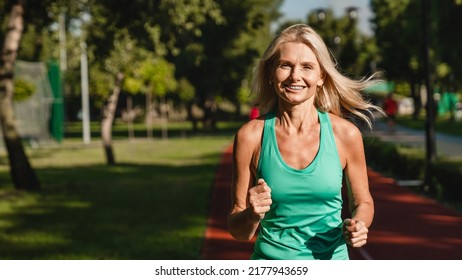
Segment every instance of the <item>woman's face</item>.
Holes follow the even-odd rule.
[[[295,42],[291,42],[289,43],[283,43],[280,47],[280,54],[279,59],[276,64],[276,68],[274,72],[273,81],[275,89],[281,99],[289,104],[296,105],[303,103],[308,100],[313,99],[317,89],[317,86],[322,86],[323,82],[321,69],[318,61],[313,51],[306,44]]]

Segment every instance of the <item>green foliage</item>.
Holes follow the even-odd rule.
[[[271,21],[277,19],[278,15],[277,10],[282,1],[276,0],[221,0],[216,1],[219,5],[223,17],[225,21],[219,24],[208,20],[204,26],[201,41],[203,48],[203,54],[198,64],[195,55],[188,50],[175,58],[175,62],[179,76],[185,76],[195,86],[199,105],[204,105],[208,97],[222,97],[238,105],[238,92],[243,80],[248,78],[255,61],[262,53],[271,39],[270,26]]]
[[[460,63],[462,56],[460,51],[460,47],[462,44],[462,37],[455,35],[462,33],[462,26],[458,23],[462,17],[462,6],[456,1],[441,1],[435,2],[429,1],[430,5],[433,27],[431,36],[435,37],[434,38],[432,47],[435,51],[434,61],[435,65],[447,65],[449,71],[446,75],[440,76],[438,82],[444,87],[462,87],[462,66]]]
[[[433,168],[435,174],[435,178],[442,188],[441,195],[445,198],[452,201],[457,200],[462,197],[462,189],[460,186],[460,182],[462,178],[462,161],[448,161],[450,160],[438,162]]]
[[[136,60],[137,53],[136,52],[138,49],[136,40],[132,37],[127,29],[121,29],[116,35],[113,44],[113,48],[111,49],[109,57],[105,61],[105,68],[111,75],[115,76],[119,73],[125,73],[131,70],[131,68]]]
[[[156,57],[151,53],[145,50],[137,49],[137,54],[131,65],[125,72],[125,76],[123,89],[133,94],[142,93],[150,93],[160,97],[166,96],[166,94],[175,90],[177,86],[177,82],[175,78],[175,70],[174,65],[170,63],[162,57]]]
[[[60,0],[46,0],[42,1],[28,1],[26,37],[21,48],[23,57],[46,60],[59,57],[57,21],[60,14],[64,13],[66,21],[67,34],[67,58],[68,66],[65,75],[65,93],[76,96],[80,91],[80,35],[85,37],[90,68],[90,93],[95,100],[92,105],[101,104],[100,100],[109,94],[113,79],[118,72],[126,74],[125,88],[130,92],[144,91],[136,81],[135,69],[143,59],[138,49],[143,49],[175,65],[174,78],[185,77],[195,88],[195,99],[200,101],[200,105],[204,103],[207,96],[220,97],[239,103],[238,92],[242,81],[248,77],[255,60],[262,52],[270,40],[270,23],[279,16],[278,9],[283,0],[234,0],[230,1],[216,0],[182,0],[178,1],[164,0],[149,1],[139,0],[80,0],[71,2]],[[152,83],[153,90],[168,97],[165,92],[173,91],[175,80],[168,78],[165,83]],[[85,22],[81,22],[82,15],[87,15]],[[111,79],[102,74],[105,70]],[[143,88],[148,84],[143,81]]]
[[[439,132],[461,136],[462,136],[462,122],[458,122],[452,121],[447,118],[443,116],[438,116],[435,122],[435,131]],[[411,128],[423,130],[425,129],[425,120],[424,116],[419,116],[421,117],[416,119],[411,116],[407,117],[401,117],[397,119],[398,123],[406,126]]]
[[[183,76],[178,82],[178,86],[177,90],[179,98],[184,102],[188,102],[192,101],[195,95],[195,90],[194,86],[185,78]]]
[[[414,148],[384,142],[377,138],[367,137],[364,141],[367,161],[370,166],[377,169],[398,179],[423,179],[424,161],[424,154],[422,150]]]
[[[227,136],[178,138],[165,141],[138,141],[134,143],[125,140],[115,141],[119,165],[113,166],[106,165],[99,145],[82,146],[80,140],[66,140],[58,147],[47,147],[28,151],[43,185],[43,191],[39,193],[19,193],[7,188],[7,171],[4,164],[0,165],[0,179],[3,183],[0,187],[0,246],[2,250],[1,259],[62,259],[66,260],[81,259],[95,260],[104,259],[142,260],[171,259],[199,259],[207,222],[211,189],[216,169],[223,151],[232,141],[232,135]]]
[[[444,79],[448,77],[452,71],[450,66],[446,63],[441,63],[437,65],[436,70],[436,74],[439,79]]]
[[[33,61],[38,61],[40,58],[41,42],[40,44],[41,37],[40,30],[36,30],[38,28],[31,24],[27,24],[27,29],[26,27],[21,40],[21,44],[20,55],[21,59]]]
[[[408,96],[410,91],[410,86],[408,82],[397,82],[395,86],[395,90],[394,90],[396,94],[403,96]]]
[[[174,75],[175,71],[175,66],[164,59],[160,57],[158,58],[149,58],[143,61],[142,62],[139,69],[139,76],[146,86],[146,90],[151,92],[160,97],[164,97],[167,93],[172,91],[177,87],[177,82]]]
[[[373,21],[375,28],[375,33],[378,47],[380,45],[380,53],[381,59],[378,64],[379,68],[383,69],[388,79],[393,80],[403,80],[408,81],[416,74],[415,57],[420,57],[421,49],[419,42],[421,42],[420,33],[421,35],[421,15],[419,1],[413,0],[372,0],[371,3],[372,10],[375,14]]]
[[[131,76],[127,76],[129,77],[125,77],[123,83],[123,89],[126,91],[134,94],[142,92],[143,84],[141,80]]]
[[[36,92],[36,88],[34,84],[29,82],[28,81],[23,79],[18,78],[14,80],[14,94],[13,99],[20,102],[25,101],[31,97]]]
[[[365,137],[364,144],[367,161],[369,166],[394,178],[408,180],[424,179],[425,163],[425,155],[422,149],[399,145],[392,143],[384,142],[376,138]],[[460,203],[460,197],[462,197],[462,190],[459,183],[462,178],[462,160],[448,160],[443,158],[439,158],[432,168],[432,180],[436,189],[435,198],[452,202],[456,202]]]
[[[347,14],[336,17],[332,9],[326,9],[324,10],[316,10],[307,15],[307,23],[315,29],[321,36],[335,58],[340,69],[349,76],[356,77],[361,77],[371,72],[370,66],[372,62],[376,61],[378,52],[377,47],[374,40],[363,34],[359,31],[356,18],[352,18]]]
[[[407,80],[412,84],[417,84],[422,77],[418,77],[420,64],[418,59],[421,57],[423,37],[423,25],[425,21],[421,5],[426,1],[428,13],[428,26],[430,50],[430,70],[433,74],[431,83],[446,88],[458,87],[462,86],[462,67],[459,62],[462,58],[459,49],[462,42],[461,37],[453,35],[462,33],[462,26],[458,23],[462,15],[462,7],[455,1],[385,0],[371,0],[371,6],[375,15],[373,19],[377,43],[380,47],[381,60],[379,66],[384,70],[388,79],[397,80]]]
[[[98,108],[102,107],[104,103],[106,98],[111,92],[113,88],[114,84],[114,76],[109,73],[98,63],[93,63],[90,67],[89,71],[89,75],[91,78],[89,81],[89,89],[93,105]]]
[[[150,26],[147,22],[145,26],[147,32],[148,32],[150,38],[153,45],[153,49],[156,56],[163,57],[167,55],[168,53],[168,49],[166,46],[166,44],[161,41],[161,35],[162,27],[158,25]]]
[[[250,102],[251,96],[251,90],[247,81],[248,80],[243,80],[241,86],[238,91],[237,98],[241,105],[242,104],[247,104]]]

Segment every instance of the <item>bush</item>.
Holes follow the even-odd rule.
[[[436,164],[433,168],[434,176],[438,182],[443,188],[443,197],[450,200],[457,200],[462,201],[462,188],[460,182],[462,178],[462,162],[449,161],[443,162],[443,161]]]
[[[377,138],[370,138],[366,137],[364,141],[367,162],[371,167],[387,174],[388,175],[397,179],[423,179],[424,173],[423,174],[424,166],[424,153],[419,149],[391,143],[387,142],[384,142]]]
[[[383,141],[378,138],[365,137],[364,142],[366,157],[369,166],[385,174],[398,180],[403,180],[410,179],[414,180],[418,179],[423,180],[425,175],[425,154],[422,149]],[[432,169],[433,177],[433,182],[439,190],[434,194],[438,199],[442,199],[450,201],[462,202],[462,188],[459,183],[462,178],[462,161],[443,159],[445,158],[439,158],[434,165]]]

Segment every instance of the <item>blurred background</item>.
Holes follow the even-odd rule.
[[[381,161],[370,159],[371,165],[391,176],[405,180],[417,180],[416,189],[459,208],[462,197],[459,182],[462,177],[462,159],[437,153],[436,131],[462,136],[462,79],[461,36],[462,0],[401,0],[313,1],[291,0],[74,0],[12,1],[0,0],[0,40],[2,48],[0,67],[0,114],[2,139],[0,157],[0,259],[164,259],[198,258],[203,240],[213,179],[223,151],[232,143],[234,133],[251,115],[254,97],[250,91],[253,67],[274,35],[282,29],[294,23],[306,23],[316,29],[324,39],[342,72],[353,78],[361,78],[380,71],[383,82],[363,93],[366,97],[381,106],[388,95],[398,103],[396,124],[422,131],[424,144],[414,152],[389,140],[390,149],[383,149],[384,144],[366,146],[368,154],[380,157]]]

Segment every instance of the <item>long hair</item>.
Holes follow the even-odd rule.
[[[318,110],[332,113],[338,116],[343,117],[350,115],[354,116],[366,122],[369,127],[372,127],[372,111],[375,110],[382,112],[381,108],[370,103],[363,98],[362,93],[365,89],[379,82],[373,74],[370,78],[365,78],[358,80],[353,80],[343,75],[337,70],[336,65],[326,45],[320,36],[310,27],[304,24],[295,24],[285,29],[277,36],[273,40],[266,50],[259,62],[255,70],[254,78],[251,92],[256,93],[256,102],[259,104],[262,114],[271,111],[276,110],[278,105],[278,97],[272,84],[270,84],[271,77],[279,57],[280,48],[281,44],[291,42],[298,42],[307,45],[314,53],[319,63],[324,81],[322,87],[318,87],[315,98],[315,105]]]

